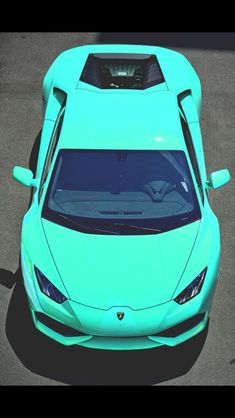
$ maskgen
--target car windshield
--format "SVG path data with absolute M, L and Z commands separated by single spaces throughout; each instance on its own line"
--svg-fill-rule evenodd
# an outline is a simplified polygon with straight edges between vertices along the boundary
M 87 233 L 112 234 L 136 234 L 159 233 L 173 229 L 198 220 L 201 216 L 197 197 L 184 151 L 130 150 L 64 150 L 59 151 L 46 196 L 42 213 L 42 217 L 72 229 Z

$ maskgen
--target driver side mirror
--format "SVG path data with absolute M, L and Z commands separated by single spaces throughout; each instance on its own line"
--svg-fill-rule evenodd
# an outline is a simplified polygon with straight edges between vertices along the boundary
M 229 170 L 225 169 L 223 169 L 211 173 L 210 176 L 210 178 L 208 182 L 206 182 L 207 188 L 211 188 L 215 189 L 220 187 L 224 185 L 229 182 L 230 178 L 230 174 Z
M 36 189 L 39 185 L 39 180 L 33 178 L 33 174 L 31 170 L 19 166 L 15 166 L 12 173 L 14 179 L 20 183 L 28 187 L 36 187 Z

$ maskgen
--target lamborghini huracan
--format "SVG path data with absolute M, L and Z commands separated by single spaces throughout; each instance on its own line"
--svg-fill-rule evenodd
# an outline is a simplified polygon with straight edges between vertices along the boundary
M 153 348 L 163 345 L 174 346 L 192 338 L 206 327 L 219 273 L 220 253 L 220 234 L 218 220 L 209 203 L 210 190 L 226 184 L 231 177 L 227 168 L 207 175 L 200 126 L 201 104 L 201 83 L 193 67 L 181 53 L 161 47 L 130 45 L 96 45 L 75 47 L 60 54 L 51 65 L 43 80 L 42 105 L 43 123 L 36 172 L 16 165 L 13 170 L 13 179 L 33 189 L 31 204 L 23 219 L 20 254 L 22 275 L 35 328 L 65 346 L 76 345 L 98 349 L 127 350 Z

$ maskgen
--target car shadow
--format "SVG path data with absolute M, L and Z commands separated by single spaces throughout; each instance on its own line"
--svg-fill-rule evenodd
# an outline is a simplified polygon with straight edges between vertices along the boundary
M 15 280 L 15 285 L 9 305 L 6 321 L 6 334 L 9 342 L 16 355 L 26 368 L 36 374 L 70 385 L 79 385 L 108 386 L 112 385 L 121 386 L 137 385 L 146 386 L 157 384 L 186 374 L 194 365 L 204 345 L 208 330 L 208 326 L 202 333 L 185 343 L 174 348 L 166 347 L 160 347 L 155 349 L 123 351 L 96 350 L 77 346 L 67 347 L 54 342 L 35 329 L 28 306 L 26 294 L 24 288 L 20 269 L 14 274 L 5 270 L 0 270 L 0 282 L 5 285 L 9 279 L 9 284 L 13 282 L 13 275 Z
M 19 274 L 19 268 L 15 274 L 12 272 L 8 270 L 4 269 L 0 269 L 0 284 L 4 286 L 9 289 L 12 289 L 15 284 Z
M 224 50 L 235 50 L 235 32 L 100 32 L 97 39 L 97 43 L 109 44 L 107 43 L 135 44 L 154 45 L 166 47 L 187 48 L 209 49 Z

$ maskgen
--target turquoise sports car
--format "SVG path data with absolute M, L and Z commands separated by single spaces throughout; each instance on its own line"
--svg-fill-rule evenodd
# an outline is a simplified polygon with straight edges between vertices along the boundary
M 218 170 L 207 177 L 200 126 L 201 100 L 201 83 L 193 67 L 182 54 L 162 47 L 130 45 L 97 45 L 75 47 L 60 54 L 52 64 L 43 80 L 43 124 L 36 173 L 16 165 L 13 170 L 13 177 L 22 184 L 34 188 L 30 207 L 23 219 L 21 247 L 21 268 L 33 321 L 38 330 L 60 343 L 68 346 L 75 345 L 99 349 L 126 350 L 151 348 L 163 345 L 174 346 L 191 338 L 204 329 L 207 323 L 218 276 L 220 257 L 220 234 L 218 221 L 209 204 L 208 191 L 226 184 L 231 177 L 227 169 Z

